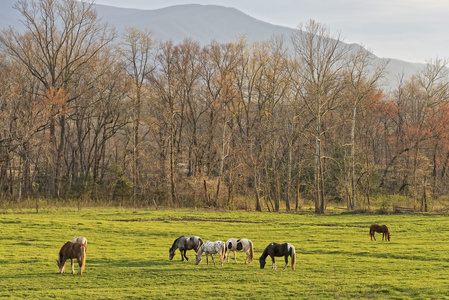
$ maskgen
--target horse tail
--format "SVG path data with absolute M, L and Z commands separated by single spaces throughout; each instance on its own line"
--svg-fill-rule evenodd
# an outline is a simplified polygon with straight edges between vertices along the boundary
M 196 251 L 197 252 L 201 246 L 203 244 L 204 244 L 203 240 L 200 238 L 198 238 L 198 245 Z
M 293 245 L 291 245 L 291 264 L 292 270 L 295 270 L 296 260 L 296 253 L 295 249 Z
M 83 272 L 85 267 L 86 258 L 87 250 L 87 246 L 84 244 L 82 242 L 80 247 L 81 255 L 80 256 L 81 262 L 79 274 L 82 275 Z
M 222 266 L 223 264 L 225 253 L 225 243 L 222 243 L 220 249 L 220 259 Z
M 250 263 L 252 263 L 254 259 L 254 249 L 253 244 L 251 240 L 247 240 L 249 241 L 249 245 L 250 259 Z

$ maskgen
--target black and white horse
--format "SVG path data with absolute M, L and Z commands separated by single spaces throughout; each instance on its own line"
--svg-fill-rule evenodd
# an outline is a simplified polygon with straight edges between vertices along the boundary
M 225 249 L 225 259 L 227 256 L 227 262 L 229 262 L 229 255 L 231 251 L 234 253 L 234 257 L 235 263 L 237 262 L 236 257 L 236 251 L 245 251 L 246 253 L 246 257 L 245 264 L 248 263 L 252 263 L 254 259 L 254 250 L 252 241 L 247 239 L 239 239 L 231 238 L 226 242 Z
M 189 258 L 185 255 L 187 250 L 191 250 L 193 249 L 196 253 L 201 245 L 203 244 L 203 240 L 199 237 L 198 236 L 194 236 L 190 237 L 181 236 L 175 240 L 173 244 L 169 250 L 169 260 L 172 260 L 175 254 L 175 252 L 178 248 L 180 250 L 181 254 L 182 261 L 184 261 L 184 257 L 189 262 Z
M 288 243 L 280 244 L 272 243 L 268 245 L 259 259 L 261 269 L 265 268 L 266 260 L 267 256 L 270 256 L 272 260 L 272 269 L 276 269 L 275 257 L 280 257 L 285 256 L 285 262 L 284 271 L 287 267 L 288 263 L 288 257 L 291 256 L 291 264 L 292 270 L 295 270 L 296 258 L 296 254 L 294 246 Z

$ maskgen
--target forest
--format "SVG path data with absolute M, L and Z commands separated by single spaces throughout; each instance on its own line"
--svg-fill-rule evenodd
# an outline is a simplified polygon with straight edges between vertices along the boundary
M 449 96 L 447 60 L 438 58 L 430 59 L 424 68 L 409 78 L 400 73 L 393 89 L 384 88 L 388 60 L 376 62 L 372 54 L 363 48 L 345 44 L 340 33 L 333 33 L 327 26 L 311 20 L 301 25 L 292 35 L 249 44 L 244 36 L 225 44 L 212 41 L 206 46 L 188 38 L 178 45 L 171 41 L 157 41 L 151 31 L 129 27 L 123 35 L 97 17 L 93 1 L 18 0 L 14 8 L 21 13 L 24 29 L 5 28 L 0 34 L 0 204 L 20 203 L 28 199 L 47 198 L 55 202 L 76 199 L 114 205 L 181 207 L 202 207 L 274 211 L 298 211 L 308 202 L 319 215 L 325 213 L 328 203 L 338 203 L 350 211 L 364 211 L 375 206 L 390 210 L 394 206 L 405 206 L 415 211 L 435 210 L 449 206 Z

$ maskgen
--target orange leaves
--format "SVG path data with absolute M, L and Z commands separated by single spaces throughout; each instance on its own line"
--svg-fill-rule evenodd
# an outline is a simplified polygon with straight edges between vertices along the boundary
M 68 93 L 62 88 L 57 89 L 52 86 L 47 90 L 45 94 L 40 101 L 42 101 L 39 105 L 42 111 L 47 111 L 51 116 L 55 116 L 61 114 L 67 114 L 70 110 L 67 100 L 68 98 Z

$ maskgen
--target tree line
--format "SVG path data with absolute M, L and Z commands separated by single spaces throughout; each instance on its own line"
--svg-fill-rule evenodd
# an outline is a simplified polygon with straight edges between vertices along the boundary
M 415 210 L 427 211 L 428 199 L 448 199 L 449 135 L 448 77 L 446 60 L 432 59 L 423 69 L 409 78 L 398 76 L 397 88 L 387 92 L 383 88 L 388 60 L 378 61 L 364 48 L 344 44 L 341 35 L 333 33 L 324 25 L 311 20 L 301 26 L 289 37 L 274 37 L 269 40 L 250 44 L 242 37 L 230 43 L 213 42 L 203 46 L 190 38 L 178 43 L 157 41 L 150 30 L 128 28 L 122 36 L 98 18 L 93 1 L 18 0 L 14 7 L 21 13 L 24 30 L 4 29 L 0 36 L 0 199 L 21 202 L 24 198 L 51 197 L 55 199 L 87 199 L 168 206 L 250 208 L 260 211 L 299 210 L 305 201 L 313 201 L 316 213 L 324 213 L 329 201 L 342 202 L 351 210 L 369 207 L 378 195 L 402 195 L 410 200 Z

